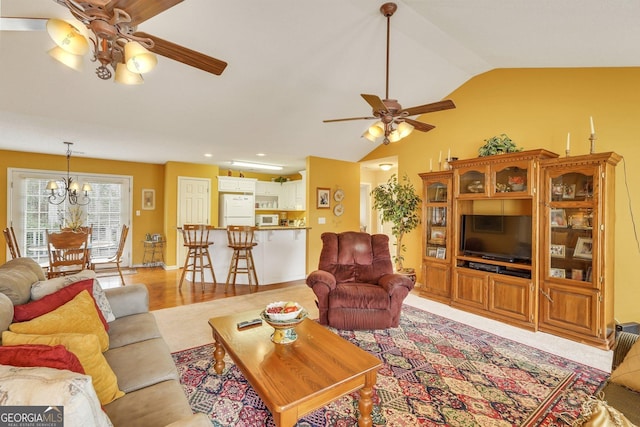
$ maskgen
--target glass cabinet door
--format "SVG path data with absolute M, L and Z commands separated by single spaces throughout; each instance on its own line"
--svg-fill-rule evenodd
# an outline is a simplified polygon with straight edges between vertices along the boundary
M 444 181 L 432 181 L 427 183 L 425 207 L 426 233 L 425 256 L 430 258 L 441 259 L 443 260 L 448 258 L 447 249 L 447 223 L 449 204 L 448 205 L 449 193 L 449 182 Z
M 568 173 L 551 179 L 551 202 L 547 220 L 550 230 L 548 254 L 550 267 L 547 273 L 549 278 L 561 278 L 584 282 L 593 283 L 592 274 L 594 241 L 593 226 L 594 222 L 593 193 L 593 176 L 580 173 Z
M 522 162 L 522 164 L 516 165 L 506 165 L 499 169 L 496 167 L 494 179 L 494 190 L 496 194 L 505 193 L 514 193 L 529 194 L 529 177 L 528 162 Z
M 470 169 L 466 170 L 460 170 L 459 175 L 459 195 L 463 197 L 466 195 L 476 196 L 484 194 L 487 195 L 486 181 L 487 173 L 486 169 Z
M 448 188 L 446 184 L 441 182 L 435 182 L 429 184 L 427 188 L 427 202 L 430 203 L 438 202 L 442 203 L 446 203 L 448 194 Z

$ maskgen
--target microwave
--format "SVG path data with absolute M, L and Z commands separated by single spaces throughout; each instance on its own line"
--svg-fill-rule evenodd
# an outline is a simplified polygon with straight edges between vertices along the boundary
M 277 214 L 260 214 L 256 215 L 256 225 L 259 226 L 278 226 L 279 224 L 279 215 Z

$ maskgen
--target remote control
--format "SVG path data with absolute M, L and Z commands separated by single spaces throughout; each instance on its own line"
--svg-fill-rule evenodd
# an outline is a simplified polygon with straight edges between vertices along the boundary
M 262 324 L 262 320 L 260 318 L 256 318 L 254 319 L 240 322 L 236 325 L 238 329 L 243 329 L 249 327 L 249 326 L 260 325 Z

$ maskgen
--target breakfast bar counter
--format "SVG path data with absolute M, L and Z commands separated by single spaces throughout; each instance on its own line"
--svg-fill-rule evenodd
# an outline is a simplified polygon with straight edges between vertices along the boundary
M 255 240 L 258 244 L 253 249 L 253 256 L 259 285 L 265 285 L 299 280 L 303 280 L 306 276 L 306 247 L 308 227 L 298 226 L 271 226 L 269 227 L 259 227 L 255 233 Z M 209 248 L 214 270 L 218 283 L 225 283 L 233 251 L 228 246 L 226 227 L 214 228 L 210 233 L 210 240 L 214 243 Z M 238 274 L 236 284 L 248 284 L 247 274 Z M 205 281 L 209 283 L 213 282 L 209 271 L 205 271 Z M 187 280 L 191 281 L 191 274 L 187 273 Z

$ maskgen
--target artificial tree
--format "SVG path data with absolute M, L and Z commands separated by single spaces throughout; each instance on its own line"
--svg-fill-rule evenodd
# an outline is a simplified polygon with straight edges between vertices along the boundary
M 396 255 L 393 257 L 396 264 L 396 270 L 400 272 L 404 270 L 403 266 L 405 247 L 402 243 L 403 236 L 415 229 L 420 223 L 420 219 L 419 212 L 421 201 L 406 173 L 400 182 L 394 173 L 389 179 L 386 184 L 382 184 L 374 188 L 371 193 L 374 200 L 374 208 L 379 211 L 383 222 L 392 222 L 392 228 L 391 233 L 396 239 Z

